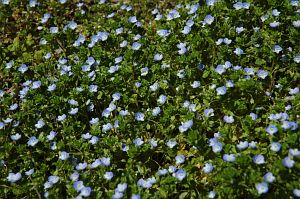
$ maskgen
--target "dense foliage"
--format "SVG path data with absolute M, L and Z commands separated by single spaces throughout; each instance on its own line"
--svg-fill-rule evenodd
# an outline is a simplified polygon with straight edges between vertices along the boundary
M 275 0 L 236 2 L 222 0 L 178 1 L 168 1 L 134 0 L 125 2 L 98 0 L 75 1 L 69 0 L 1 0 L 0 11 L 0 198 L 133 198 L 289 198 L 300 197 L 300 133 L 299 129 L 300 97 L 300 13 L 299 2 L 294 0 Z

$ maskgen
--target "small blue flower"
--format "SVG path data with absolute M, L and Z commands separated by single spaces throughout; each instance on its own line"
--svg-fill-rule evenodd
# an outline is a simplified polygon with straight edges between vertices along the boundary
M 69 153 L 65 152 L 66 151 L 62 151 L 59 156 L 59 159 L 63 160 L 67 160 L 69 157 Z
M 234 162 L 236 159 L 234 155 L 235 154 L 224 154 L 223 156 L 223 160 L 226 162 Z
M 240 48 L 236 48 L 234 51 L 235 54 L 239 56 L 240 55 L 244 54 L 244 51 Z
M 168 98 L 164 95 L 160 95 L 157 101 L 159 101 L 157 102 L 161 104 L 161 105 L 165 104 L 165 103 L 167 99 Z
M 79 173 L 77 172 L 75 172 L 71 174 L 70 177 L 70 178 L 73 182 L 78 180 L 79 178 Z
M 258 165 L 263 164 L 265 163 L 264 156 L 260 154 L 259 155 L 255 155 L 253 158 L 253 160 L 255 164 L 260 164 Z
M 18 72 L 19 70 L 22 74 L 25 73 L 28 69 L 28 68 L 26 64 L 22 64 L 18 69 Z
M 294 166 L 295 162 L 294 160 L 293 160 L 289 157 L 285 157 L 283 160 L 283 165 L 288 168 L 292 168 Z
M 27 171 L 26 170 L 25 175 L 30 176 L 34 173 L 34 169 L 31 169 Z
M 125 191 L 127 188 L 127 183 L 123 183 L 121 184 L 122 183 L 118 184 L 116 190 L 114 191 L 118 192 L 122 192 L 121 193 Z
M 77 169 L 75 170 L 83 170 L 87 167 L 87 163 L 85 161 L 84 163 L 79 163 L 78 166 L 77 164 L 75 168 Z
M 259 195 L 260 194 L 267 193 L 269 189 L 268 186 L 269 185 L 265 182 L 261 182 L 261 183 L 255 185 L 255 186 L 257 190 Z
M 47 91 L 51 92 L 55 90 L 56 88 L 56 84 L 53 84 L 49 86 L 48 87 Z
M 143 142 L 141 138 L 137 138 L 132 142 L 137 146 L 141 146 L 144 142 L 144 140 Z
M 270 149 L 275 152 L 281 151 L 280 150 L 281 148 L 281 144 L 278 142 L 273 142 L 272 144 L 271 142 Z
M 300 197 L 300 189 L 294 189 L 293 192 L 294 196 L 296 197 Z
M 137 42 L 134 42 L 132 45 L 132 49 L 135 50 L 139 50 L 141 46 L 141 44 Z
M 211 25 L 214 21 L 214 17 L 213 16 L 209 14 L 208 16 L 207 14 L 204 20 L 204 24 L 206 24 Z
M 280 23 L 276 21 L 270 23 L 270 27 L 274 28 L 278 27 Z
M 167 143 L 166 143 L 169 148 L 172 148 L 176 146 L 177 144 L 176 140 L 174 140 L 170 139 L 170 141 L 169 139 Z
M 270 183 L 272 183 L 275 179 L 274 175 L 270 172 L 266 173 L 264 176 L 264 180 L 265 180 Z
M 183 169 L 179 169 L 175 174 L 175 177 L 179 180 L 181 181 L 185 178 L 187 174 L 186 173 Z
M 269 125 L 266 129 L 267 133 L 268 133 L 272 136 L 276 133 L 278 132 L 278 128 L 274 125 L 273 124 Z
M 138 112 L 136 113 L 135 114 L 135 120 L 140 121 L 144 121 L 145 115 L 142 113 Z
M 58 27 L 50 27 L 50 33 L 54 34 L 58 33 Z
M 159 115 L 161 111 L 160 107 L 155 107 L 152 111 L 152 115 L 155 116 Z
M 193 126 L 193 120 L 189 120 L 187 121 L 181 124 L 183 125 L 179 126 L 179 130 L 181 133 L 186 131 Z
M 165 29 L 161 29 L 157 31 L 157 34 L 162 37 L 165 37 L 169 35 L 171 33 L 167 30 Z
M 211 108 L 207 109 L 205 109 L 204 112 L 205 117 L 209 118 L 210 117 L 214 116 L 214 110 Z
M 283 50 L 282 49 L 279 45 L 275 45 L 272 50 L 274 52 L 278 54 L 279 53 Z
M 16 173 L 9 173 L 8 177 L 7 178 L 8 181 L 12 183 L 16 182 L 20 180 L 22 176 L 20 172 Z
M 155 53 L 154 60 L 157 61 L 161 61 L 163 59 L 163 55 L 158 53 L 156 55 Z
M 214 142 L 216 143 L 213 143 L 212 148 L 213 148 L 213 152 L 216 153 L 221 152 L 223 147 L 222 143 L 218 142 Z
M 92 92 L 97 92 L 97 90 L 98 86 L 96 85 L 90 85 L 89 87 L 89 91 Z
M 73 188 L 78 192 L 80 192 L 84 187 L 83 181 L 75 181 L 73 185 Z
M 104 178 L 107 180 L 111 180 L 112 179 L 114 175 L 113 172 L 107 172 L 104 174 Z
M 229 116 L 225 115 L 223 119 L 225 123 L 229 123 L 230 124 L 234 122 L 234 120 L 233 116 Z
M 49 134 L 48 136 L 47 134 L 47 139 L 50 141 L 54 139 L 57 133 L 53 131 L 52 130 Z
M 132 23 L 136 23 L 137 21 L 137 20 L 136 16 L 131 16 L 133 17 L 129 17 L 128 20 L 128 21 Z
M 237 148 L 242 150 L 248 148 L 249 144 L 248 141 L 240 141 L 238 145 L 237 144 Z
M 20 139 L 21 137 L 22 136 L 18 133 L 14 135 L 11 135 L 10 138 L 14 141 L 16 141 Z
M 203 166 L 203 171 L 205 174 L 210 173 L 211 173 L 213 169 L 213 165 L 210 163 L 206 163 L 204 167 Z
M 185 159 L 185 156 L 183 155 L 179 155 L 175 157 L 176 163 L 176 164 L 180 164 L 184 163 Z
M 225 95 L 227 90 L 225 86 L 220 87 L 216 88 L 217 94 L 218 95 Z
M 184 34 L 189 34 L 191 30 L 191 27 L 187 26 L 186 25 L 182 31 L 180 32 Z
M 30 138 L 27 143 L 28 146 L 34 146 L 38 143 L 38 139 L 34 136 L 30 137 Z

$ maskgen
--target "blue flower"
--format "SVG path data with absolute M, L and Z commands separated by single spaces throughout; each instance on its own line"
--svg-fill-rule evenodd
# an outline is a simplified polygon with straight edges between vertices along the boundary
M 176 140 L 174 140 L 170 139 L 170 141 L 169 139 L 167 143 L 166 143 L 169 148 L 172 148 L 176 146 L 177 144 Z
M 294 160 L 293 160 L 289 157 L 285 157 L 283 160 L 283 165 L 288 168 L 292 168 L 294 166 L 295 162 Z
M 282 49 L 279 45 L 275 45 L 272 50 L 274 52 L 278 54 L 278 53 L 282 51 Z
M 233 123 L 234 121 L 234 120 L 233 116 L 229 116 L 225 115 L 223 119 L 225 123 Z
M 280 23 L 276 21 L 270 23 L 270 27 L 274 28 L 278 27 Z
M 98 143 L 99 139 L 97 136 L 91 136 L 93 137 L 89 140 L 89 144 L 90 142 L 92 145 L 96 145 L 94 144 Z
M 223 160 L 227 162 L 234 162 L 236 159 L 234 155 L 235 154 L 224 154 L 223 156 Z
M 168 98 L 164 95 L 160 95 L 157 101 L 159 101 L 157 102 L 161 104 L 161 105 L 165 104 L 165 103 L 167 99 Z
M 22 74 L 25 73 L 28 69 L 28 68 L 26 64 L 22 64 L 18 69 L 18 72 L 19 70 Z
M 138 194 L 133 194 L 131 197 L 131 199 L 141 199 L 141 196 Z
M 225 86 L 220 87 L 216 88 L 217 94 L 218 95 L 225 95 L 227 90 Z
M 77 169 L 75 170 L 83 170 L 87 167 L 87 163 L 85 161 L 84 163 L 79 163 L 78 166 L 77 164 L 75 168 Z
M 240 55 L 244 54 L 244 51 L 240 48 L 236 48 L 234 51 L 235 54 L 239 56 Z
M 90 85 L 89 87 L 89 91 L 92 92 L 97 92 L 97 90 L 98 86 L 96 85 Z
M 75 181 L 73 185 L 73 188 L 78 192 L 80 192 L 84 187 L 83 181 Z
M 294 95 L 299 93 L 299 88 L 297 87 L 296 86 L 293 90 L 292 87 L 289 91 L 289 93 L 290 95 Z
M 12 183 L 16 182 L 20 180 L 22 176 L 20 172 L 16 173 L 9 173 L 8 177 L 7 178 L 8 181 Z
M 157 31 L 157 34 L 162 37 L 165 37 L 169 35 L 171 33 L 167 30 L 165 29 L 161 29 Z
M 75 172 L 70 175 L 70 179 L 73 181 L 77 181 L 79 178 L 79 173 L 77 172 Z
M 272 183 L 275 179 L 274 175 L 270 172 L 267 172 L 264 176 L 264 180 L 265 180 L 270 183 Z
M 135 113 L 135 120 L 140 121 L 144 121 L 144 119 L 145 115 L 142 113 L 139 112 Z
M 155 61 L 159 61 L 163 59 L 163 55 L 158 53 L 156 55 L 155 53 L 154 59 Z
M 123 183 L 121 184 L 122 183 L 118 184 L 116 189 L 114 190 L 117 192 L 121 192 L 121 193 L 125 191 L 127 188 L 127 183 Z
M 69 153 L 65 152 L 66 151 L 62 151 L 59 156 L 59 159 L 63 160 L 67 160 L 69 157 Z
M 132 23 L 136 23 L 137 21 L 137 20 L 136 16 L 131 16 L 133 17 L 129 17 L 128 20 L 128 21 Z
M 90 195 L 92 191 L 93 190 L 89 187 L 83 187 L 81 190 L 81 191 L 80 195 L 84 197 L 86 197 L 90 196 Z
M 152 115 L 155 116 L 159 115 L 161 111 L 160 107 L 155 107 L 152 111 Z
M 112 179 L 114 175 L 113 172 L 107 172 L 104 174 L 104 178 L 107 180 L 111 180 Z
M 186 173 L 183 169 L 179 169 L 175 174 L 175 177 L 179 180 L 181 181 L 185 178 L 187 174 Z
M 183 125 L 179 126 L 179 130 L 181 133 L 186 131 L 193 126 L 193 120 L 189 120 L 187 121 L 181 124 Z
M 50 27 L 50 33 L 54 34 L 58 33 L 58 27 Z
M 104 166 L 109 166 L 111 161 L 110 158 L 111 157 L 102 157 L 101 159 L 100 157 L 101 164 Z
M 47 91 L 51 92 L 55 90 L 56 88 L 56 84 L 53 84 L 49 86 L 48 87 Z
M 213 148 L 213 152 L 216 153 L 221 152 L 223 147 L 222 143 L 218 142 L 214 142 L 216 143 L 213 143 L 212 148 Z
M 175 157 L 176 163 L 176 164 L 180 164 L 184 163 L 185 159 L 185 156 L 183 155 L 179 155 Z
M 202 170 L 203 170 L 204 173 L 211 173 L 213 169 L 213 165 L 210 163 L 206 163 Z
M 225 69 L 224 65 L 217 65 L 216 69 L 215 67 L 215 72 L 216 72 L 221 75 L 222 74 L 227 70 Z
M 242 141 L 241 140 L 237 146 L 237 148 L 242 150 L 248 148 L 249 145 L 248 141 L 243 141 L 245 142 Z
M 52 175 L 48 177 L 48 182 L 51 184 L 56 184 L 60 179 L 58 176 Z
M 255 155 L 253 158 L 253 160 L 255 164 L 260 164 L 258 165 L 263 164 L 265 163 L 264 156 L 260 154 L 259 155 Z
M 38 139 L 34 136 L 30 137 L 30 138 L 27 143 L 28 146 L 34 146 L 38 143 Z
M 204 24 L 206 24 L 211 25 L 214 21 L 214 17 L 213 16 L 209 14 L 208 16 L 207 14 L 204 20 Z
M 269 189 L 268 186 L 269 185 L 265 182 L 261 182 L 261 183 L 255 185 L 256 188 L 259 194 L 267 193 Z
M 268 133 L 272 136 L 276 133 L 278 132 L 278 128 L 274 125 L 273 124 L 269 125 L 266 129 L 267 133 Z
M 191 27 L 187 26 L 186 25 L 182 31 L 180 32 L 184 34 L 189 34 L 191 30 Z
M 164 175 L 168 173 L 168 170 L 166 169 L 161 169 L 163 170 L 158 170 L 158 175 L 160 176 Z
M 16 141 L 20 139 L 21 137 L 22 136 L 18 133 L 14 135 L 11 135 L 10 138 L 14 141 Z
M 53 131 L 50 131 L 49 135 L 47 135 L 47 139 L 50 141 L 54 139 L 57 133 Z
M 132 49 L 135 50 L 139 50 L 141 46 L 141 44 L 137 42 L 134 42 L 132 45 Z
M 30 176 L 34 173 L 34 169 L 31 169 L 27 171 L 26 170 L 25 175 Z
M 141 138 L 137 138 L 132 142 L 137 146 L 141 146 L 144 142 L 144 140 L 143 142 Z
M 207 109 L 205 109 L 204 112 L 205 117 L 209 118 L 210 117 L 214 116 L 214 110 L 211 108 Z
M 300 197 L 300 189 L 294 189 L 293 192 L 294 196 L 296 197 Z
M 202 84 L 198 81 L 194 81 L 192 85 L 191 84 L 192 88 L 197 88 Z

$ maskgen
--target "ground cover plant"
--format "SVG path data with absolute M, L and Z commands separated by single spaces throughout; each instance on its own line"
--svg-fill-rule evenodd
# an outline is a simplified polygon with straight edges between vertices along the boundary
M 73 0 L 1 0 L 0 9 L 0 198 L 136 198 L 289 198 L 300 197 L 300 134 L 299 130 L 300 96 L 300 11 L 299 2 L 294 0 L 236 1 L 214 0 L 187 1 L 183 0 L 154 1 L 148 0 L 116 1 L 94 0 L 77 1 Z

